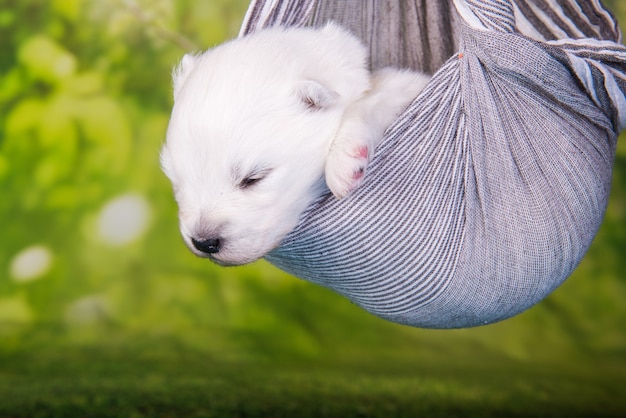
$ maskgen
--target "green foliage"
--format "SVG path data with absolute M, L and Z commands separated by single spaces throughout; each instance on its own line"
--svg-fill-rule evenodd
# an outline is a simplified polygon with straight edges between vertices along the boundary
M 210 46 L 234 34 L 247 4 L 243 1 L 190 2 L 152 1 L 135 2 L 41 1 L 13 1 L 0 11 L 0 185 L 4 195 L 0 202 L 0 227 L 4 238 L 0 243 L 0 332 L 15 340 L 38 327 L 53 323 L 98 327 L 103 323 L 123 329 L 153 324 L 163 315 L 169 320 L 176 317 L 191 327 L 196 318 L 177 311 L 168 316 L 160 300 L 137 301 L 143 295 L 173 285 L 172 295 L 167 307 L 186 306 L 183 292 L 176 290 L 176 285 L 210 288 L 211 266 L 201 266 L 186 253 L 176 233 L 175 209 L 169 188 L 158 167 L 158 151 L 163 139 L 171 105 L 170 72 L 175 62 L 188 50 Z M 105 205 L 120 196 L 135 196 L 141 204 L 139 217 L 150 224 L 129 243 L 106 242 L 101 226 Z M 22 257 L 28 265 L 30 250 L 43 247 L 48 261 L 46 269 L 33 273 L 16 261 Z M 193 302 L 199 311 L 202 303 L 197 296 Z M 212 292 L 207 299 L 219 299 L 219 294 Z
M 522 362 L 552 362 L 592 369 L 598 356 L 609 362 L 626 354 L 626 257 L 626 136 L 621 138 L 616 161 L 614 187 L 605 221 L 589 254 L 571 279 L 543 303 L 514 319 L 483 328 L 442 332 L 412 329 L 380 321 L 326 290 L 295 279 L 262 262 L 241 268 L 223 269 L 192 256 L 184 247 L 177 231 L 176 212 L 169 185 L 158 167 L 158 152 L 164 137 L 171 105 L 170 70 L 184 52 L 208 47 L 236 34 L 248 1 L 145 0 L 101 2 L 81 0 L 3 0 L 0 9 L 0 271 L 0 356 L 44 347 L 96 345 L 112 340 L 124 342 L 155 338 L 171 339 L 179 345 L 223 358 L 312 359 L 358 365 L 377 363 L 404 365 L 411 362 L 441 364 L 444 358 L 463 359 L 472 349 Z M 115 230 L 109 219 L 131 226 L 111 237 L 103 231 Z M 611 3 L 625 22 L 626 11 L 620 2 Z M 624 362 L 615 368 L 624 376 Z

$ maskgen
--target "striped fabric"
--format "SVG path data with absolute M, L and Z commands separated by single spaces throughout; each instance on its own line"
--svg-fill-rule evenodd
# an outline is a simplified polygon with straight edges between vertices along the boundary
M 313 204 L 281 246 L 266 257 L 271 263 L 301 278 L 335 290 L 369 312 L 391 321 L 419 327 L 448 328 L 482 325 L 511 317 L 543 299 L 568 277 L 585 254 L 601 222 L 608 200 L 617 133 L 626 126 L 626 49 L 618 43 L 621 38 L 615 21 L 598 1 L 539 0 L 455 0 L 450 15 L 428 17 L 458 23 L 450 33 L 458 50 L 437 70 L 428 86 L 391 126 L 370 167 L 365 184 L 351 196 L 339 201 L 328 194 Z M 314 18 L 323 0 L 287 1 L 253 0 L 242 29 L 242 35 L 273 24 L 292 25 L 323 24 Z M 356 15 L 371 1 L 351 0 Z M 419 52 L 420 39 L 408 47 Z M 426 2 L 415 0 L 416 8 L 426 8 Z
M 240 35 L 244 35 L 257 29 L 265 27 L 270 27 L 277 24 L 285 26 L 301 26 L 305 24 L 311 13 L 315 5 L 315 1 L 307 1 L 303 2 L 284 0 L 274 0 L 272 1 L 253 1 L 249 7 L 242 26 Z
M 581 1 L 573 0 L 514 0 L 513 3 L 516 25 L 519 31 L 534 39 L 544 41 L 569 38 L 594 38 L 610 40 L 619 42 L 619 29 L 617 23 L 611 14 L 607 11 L 599 0 L 585 0 Z

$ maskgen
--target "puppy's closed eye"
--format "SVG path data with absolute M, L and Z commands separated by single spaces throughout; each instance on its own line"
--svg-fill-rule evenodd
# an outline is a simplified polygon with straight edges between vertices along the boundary
M 262 169 L 260 170 L 255 170 L 246 176 L 237 184 L 240 189 L 249 189 L 254 187 L 257 185 L 269 175 L 272 169 Z

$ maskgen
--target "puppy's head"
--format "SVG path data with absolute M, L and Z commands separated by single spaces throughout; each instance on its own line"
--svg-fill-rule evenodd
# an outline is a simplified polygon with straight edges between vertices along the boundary
M 229 42 L 199 55 L 186 55 L 174 73 L 174 105 L 161 158 L 163 170 L 172 182 L 179 209 L 180 229 L 185 242 L 196 255 L 209 258 L 221 265 L 236 265 L 255 261 L 280 244 L 281 240 L 295 227 L 302 212 L 324 189 L 323 174 L 325 157 L 346 106 L 361 96 L 369 87 L 364 48 L 350 34 L 330 24 L 322 29 L 271 29 Z

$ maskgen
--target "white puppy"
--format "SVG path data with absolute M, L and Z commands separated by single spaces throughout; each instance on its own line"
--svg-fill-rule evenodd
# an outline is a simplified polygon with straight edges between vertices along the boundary
M 231 41 L 198 55 L 186 55 L 174 73 L 174 103 L 166 141 L 161 154 L 162 168 L 172 183 L 179 208 L 180 228 L 186 244 L 196 255 L 209 258 L 221 265 L 237 265 L 254 261 L 274 249 L 297 224 L 301 214 L 312 201 L 330 189 L 339 199 L 360 185 L 373 151 L 390 123 L 416 96 L 429 79 L 423 74 L 388 69 L 370 74 L 366 67 L 366 50 L 356 38 L 336 25 L 330 24 L 322 28 L 271 28 Z

